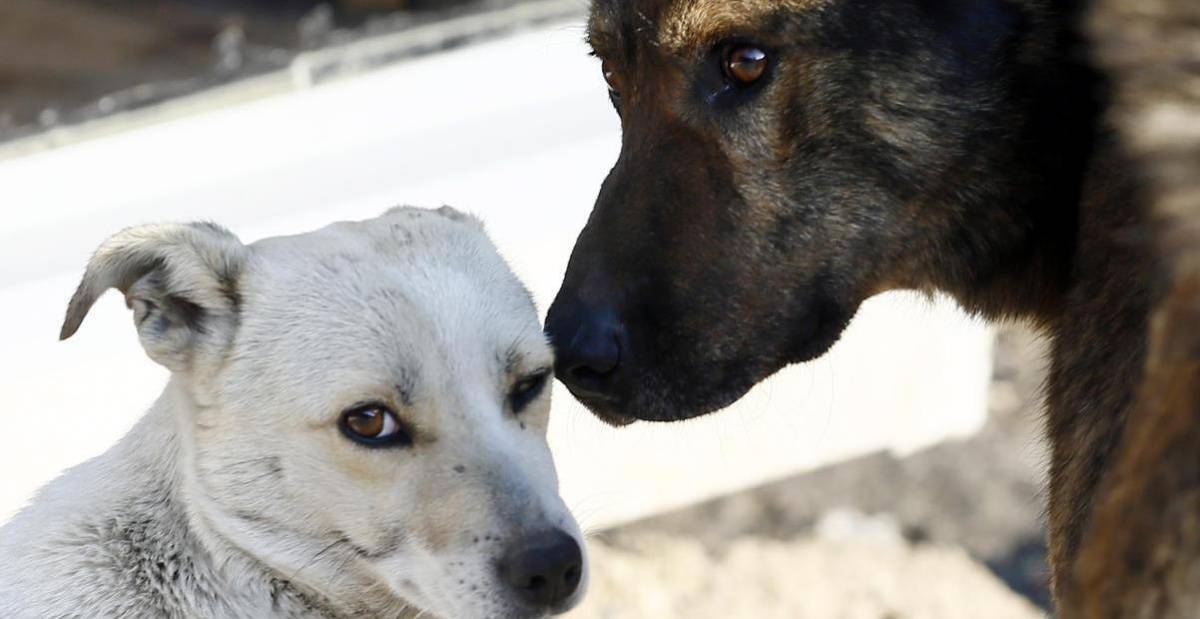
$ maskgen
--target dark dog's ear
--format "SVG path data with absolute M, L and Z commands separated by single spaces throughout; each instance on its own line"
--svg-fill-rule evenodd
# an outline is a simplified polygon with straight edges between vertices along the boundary
M 134 310 L 134 319 L 142 346 L 153 360 L 173 371 L 187 370 L 198 349 L 205 346 L 224 346 L 236 323 L 239 302 L 237 281 L 249 250 L 231 233 L 211 223 L 193 224 L 147 225 L 126 229 L 104 242 L 90 260 L 83 278 L 70 302 L 60 336 L 64 340 L 74 334 L 97 299 L 110 288 L 117 288 L 125 294 L 127 306 Z

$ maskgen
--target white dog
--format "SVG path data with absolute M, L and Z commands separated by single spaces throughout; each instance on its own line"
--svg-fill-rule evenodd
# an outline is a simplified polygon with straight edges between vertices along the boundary
M 545 438 L 552 359 L 530 297 L 496 252 L 477 221 L 447 208 L 436 211 L 400 208 L 367 222 L 335 224 L 316 232 L 243 245 L 229 232 L 210 224 L 144 226 L 123 231 L 99 247 L 69 307 L 61 336 L 74 335 L 92 304 L 110 287 L 124 291 L 146 354 L 172 371 L 168 386 L 144 419 L 116 447 L 68 472 L 41 491 L 35 501 L 0 531 L 0 618 L 69 617 L 369 617 L 436 616 L 448 619 L 542 617 L 568 610 L 582 597 L 586 577 L 580 531 L 557 493 L 557 478 Z

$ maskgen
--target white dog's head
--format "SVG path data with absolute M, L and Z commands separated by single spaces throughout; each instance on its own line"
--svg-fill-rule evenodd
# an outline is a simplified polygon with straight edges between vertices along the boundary
M 194 525 L 267 565 L 283 580 L 343 611 L 381 616 L 400 612 L 406 606 L 445 618 L 538 617 L 570 609 L 582 595 L 586 576 L 579 529 L 558 495 L 556 474 L 546 442 L 552 357 L 530 297 L 494 249 L 477 221 L 447 208 L 436 211 L 402 208 L 365 222 L 335 224 L 311 234 L 265 240 L 246 246 L 220 227 L 204 224 L 138 227 L 116 235 L 96 252 L 68 312 L 62 337 L 73 335 L 94 300 L 108 288 L 121 288 L 134 312 L 140 339 L 149 356 L 172 371 L 172 396 L 187 401 L 180 422 L 182 487 Z

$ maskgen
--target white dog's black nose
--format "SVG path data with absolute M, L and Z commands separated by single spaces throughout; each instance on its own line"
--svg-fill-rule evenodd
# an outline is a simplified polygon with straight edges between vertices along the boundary
M 582 577 L 583 565 L 582 550 L 574 537 L 558 528 L 527 537 L 503 559 L 499 567 L 504 580 L 524 602 L 535 607 L 551 609 L 560 606 L 570 598 L 578 588 Z

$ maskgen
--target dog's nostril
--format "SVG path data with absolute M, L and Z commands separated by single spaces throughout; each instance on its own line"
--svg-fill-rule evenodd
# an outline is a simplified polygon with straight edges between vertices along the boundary
M 563 578 L 564 584 L 573 588 L 578 586 L 581 576 L 581 569 L 578 567 L 572 567 L 565 572 Z
M 612 372 L 612 369 L 602 372 L 587 366 L 576 366 L 568 370 L 574 380 L 578 383 L 585 385 L 591 385 L 596 384 L 603 380 L 606 376 Z
M 571 372 L 588 377 L 602 377 L 612 373 L 620 364 L 621 351 L 619 342 L 615 334 L 609 333 L 602 333 L 587 340 L 574 343 Z
M 559 352 L 559 377 L 578 394 L 579 391 L 596 394 L 606 391 L 611 385 L 622 364 L 622 348 L 618 334 L 608 329 L 603 329 L 598 333 L 593 333 L 588 337 L 578 338 Z
M 547 586 L 547 580 L 542 576 L 538 575 L 531 578 L 528 584 L 523 588 L 530 591 L 536 591 Z

